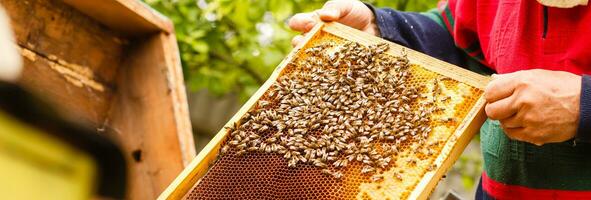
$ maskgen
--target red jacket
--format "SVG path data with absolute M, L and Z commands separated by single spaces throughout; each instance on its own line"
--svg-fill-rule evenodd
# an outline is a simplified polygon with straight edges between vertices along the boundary
M 445 24 L 452 35 L 457 46 L 469 51 L 470 56 L 483 58 L 481 62 L 495 70 L 499 74 L 529 69 L 542 69 L 568 71 L 577 74 L 591 74 L 591 6 L 578 6 L 574 8 L 566 9 L 546 7 L 533 0 L 450 0 L 448 6 L 443 8 L 443 16 Z

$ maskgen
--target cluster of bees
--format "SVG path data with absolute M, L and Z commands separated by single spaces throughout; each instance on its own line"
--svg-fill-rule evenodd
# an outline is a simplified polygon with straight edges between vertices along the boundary
M 388 44 L 373 45 L 366 47 L 352 41 L 341 45 L 323 44 L 306 49 L 304 59 L 296 60 L 297 65 L 287 66 L 294 68 L 294 72 L 281 75 L 254 107 L 229 129 L 229 138 L 221 150 L 222 155 L 232 152 L 239 156 L 249 153 L 262 153 L 279 154 L 286 160 L 289 167 L 307 164 L 322 168 L 322 173 L 338 179 L 343 177 L 341 169 L 356 161 L 361 164 L 360 173 L 372 175 L 371 180 L 377 181 L 381 179 L 378 172 L 386 169 L 394 163 L 395 155 L 401 151 L 404 143 L 417 142 L 423 145 L 431 131 L 430 122 L 430 114 L 437 111 L 432 104 L 419 104 L 418 99 L 427 98 L 419 93 L 424 92 L 425 88 L 408 84 L 407 80 L 411 78 L 410 65 L 405 56 L 396 57 L 385 54 L 388 49 Z

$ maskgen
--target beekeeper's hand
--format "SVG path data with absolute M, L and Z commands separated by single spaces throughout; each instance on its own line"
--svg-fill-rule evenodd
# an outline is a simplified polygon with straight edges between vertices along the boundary
M 562 142 L 573 138 L 576 134 L 579 118 L 579 109 L 581 89 L 581 76 L 566 72 L 535 69 L 533 70 L 525 70 L 512 73 L 494 76 L 492 81 L 490 82 L 485 90 L 485 96 L 487 103 L 485 110 L 489 118 L 499 120 L 507 136 L 513 139 L 528 142 L 539 145 L 556 142 Z
M 380 35 L 374 19 L 375 18 L 373 12 L 363 3 L 358 0 L 329 0 L 321 9 L 308 13 L 298 13 L 291 18 L 288 23 L 289 27 L 293 30 L 301 32 L 304 34 L 311 30 L 317 22 L 318 18 L 326 22 L 330 22 L 335 21 L 343 24 L 363 31 L 375 35 Z M 297 35 L 292 40 L 292 45 L 295 46 L 301 42 L 304 37 L 303 35 Z

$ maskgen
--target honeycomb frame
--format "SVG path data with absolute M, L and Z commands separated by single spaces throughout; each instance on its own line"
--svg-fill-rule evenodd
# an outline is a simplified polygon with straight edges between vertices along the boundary
M 472 97 L 474 102 L 467 110 L 453 131 L 445 141 L 437 154 L 429 163 L 435 168 L 423 173 L 417 181 L 412 190 L 407 192 L 403 197 L 409 199 L 426 199 L 442 177 L 459 156 L 485 120 L 483 90 L 488 82 L 489 78 L 441 61 L 418 52 L 337 23 L 320 23 L 310 31 L 303 42 L 292 50 L 290 54 L 284 59 L 265 83 L 225 125 L 229 126 L 240 120 L 258 102 L 277 79 L 286 72 L 288 67 L 297 57 L 299 52 L 311 47 L 320 40 L 327 39 L 327 35 L 349 41 L 356 42 L 365 46 L 382 43 L 387 43 L 391 46 L 387 53 L 395 56 L 404 54 L 413 65 L 441 76 L 478 90 L 477 95 Z M 227 129 L 222 129 L 162 194 L 159 199 L 184 199 L 207 173 L 217 160 L 222 145 L 229 133 Z

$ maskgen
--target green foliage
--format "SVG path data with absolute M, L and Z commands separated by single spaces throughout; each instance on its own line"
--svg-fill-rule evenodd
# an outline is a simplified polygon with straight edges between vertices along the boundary
M 312 11 L 321 7 L 325 1 L 317 0 L 143 0 L 148 4 L 171 19 L 174 23 L 178 40 L 186 83 L 191 90 L 196 90 L 206 88 L 212 93 L 220 95 L 232 92 L 239 93 L 242 100 L 247 100 L 265 80 L 284 57 L 291 50 L 290 39 L 298 33 L 291 31 L 285 24 L 286 19 L 296 13 Z M 373 0 L 368 2 L 378 6 L 387 6 L 401 10 L 424 11 L 435 6 L 436 0 Z
M 482 172 L 482 164 L 483 166 L 481 154 L 477 152 L 464 152 L 459 158 L 453 166 L 454 170 L 460 172 L 460 179 L 465 190 L 469 190 L 473 188 L 477 182 L 476 177 L 480 176 Z M 479 143 L 475 137 L 471 142 L 475 142 Z

